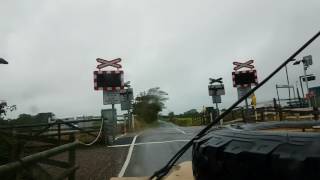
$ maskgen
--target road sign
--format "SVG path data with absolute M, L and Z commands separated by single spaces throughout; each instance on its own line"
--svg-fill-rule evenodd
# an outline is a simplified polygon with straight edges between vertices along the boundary
M 221 103 L 222 102 L 221 97 L 222 96 L 212 96 L 212 99 L 213 103 Z
M 232 72 L 233 84 L 234 87 L 246 87 L 259 84 L 258 83 L 257 74 L 256 70 L 248 70 L 244 71 L 236 71 Z
M 125 89 L 120 92 L 120 98 L 121 102 L 130 101 L 134 100 L 133 99 L 133 89 L 131 88 L 127 88 L 129 89 Z
M 95 90 L 114 91 L 124 89 L 123 71 L 94 71 L 94 88 Z
M 303 77 L 302 78 L 302 79 L 305 83 L 306 79 L 308 81 L 313 81 L 317 78 L 315 77 L 317 76 L 311 75 L 307 76 L 305 77 L 307 78 Z
M 209 78 L 210 82 L 210 84 L 217 83 L 215 82 L 222 84 L 222 78 L 215 79 L 211 78 Z
M 132 109 L 132 106 L 131 101 L 121 101 L 121 110 L 124 110 L 122 111 L 127 110 L 128 110 Z
M 251 86 L 247 86 L 249 87 L 238 87 L 237 89 L 238 95 L 238 99 L 239 99 L 249 92 L 251 90 Z
M 114 91 L 116 92 L 112 91 L 110 92 L 108 91 L 103 91 L 103 103 L 104 105 L 115 104 L 120 104 L 121 102 L 120 94 L 119 91 Z
M 234 70 L 236 71 L 240 69 L 245 68 L 254 69 L 254 65 L 250 65 L 255 62 L 253 61 L 255 60 L 250 60 L 248 61 L 243 63 L 239 62 L 233 62 L 233 65 L 235 65 Z
M 113 67 L 120 69 L 122 66 L 119 64 L 117 64 L 121 62 L 121 58 L 113 59 L 115 60 L 110 60 L 110 61 L 99 58 L 96 59 L 97 62 L 102 63 L 98 65 L 97 66 L 98 69 L 102 69 L 102 68 L 110 66 Z
M 216 96 L 225 95 L 225 89 L 223 84 L 218 84 L 216 85 L 209 85 L 208 88 L 209 92 L 209 96 Z

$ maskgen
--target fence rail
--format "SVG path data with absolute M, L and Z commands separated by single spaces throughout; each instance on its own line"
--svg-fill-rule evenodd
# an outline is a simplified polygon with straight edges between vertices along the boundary
M 98 122 L 102 119 L 89 119 L 87 120 L 76 120 L 68 121 L 56 120 L 55 122 L 49 123 L 30 124 L 18 125 L 0 126 L 0 133 L 5 133 L 5 134 L 28 140 L 43 141 L 43 142 L 52 143 L 60 145 L 65 142 L 62 138 L 62 136 L 69 135 L 77 133 L 84 133 L 90 135 L 88 136 L 96 137 L 95 132 L 99 131 L 100 126 L 95 125 L 86 127 L 80 127 L 75 124 L 78 124 L 88 122 Z M 55 139 L 52 137 L 56 137 Z
M 16 179 L 19 174 L 20 176 L 22 171 L 17 172 L 24 169 L 28 171 L 27 175 L 32 177 L 30 178 L 39 178 L 41 177 L 47 179 L 54 179 L 58 180 L 65 179 L 67 176 L 69 180 L 75 180 L 75 173 L 78 168 L 79 167 L 75 164 L 76 160 L 76 150 L 75 152 L 76 147 L 79 143 L 78 141 L 74 141 L 74 142 L 66 144 L 44 151 L 21 158 L 19 158 L 15 161 L 0 166 L 0 177 L 3 177 L 5 179 Z M 44 170 L 39 164 L 44 164 L 52 166 L 60 167 L 66 170 L 56 177 L 55 177 Z M 59 154 L 68 151 L 68 162 L 55 160 L 49 158 L 58 154 Z M 74 140 L 74 135 L 69 137 Z
M 297 108 L 293 109 L 278 107 L 268 107 L 253 109 L 251 108 L 247 110 L 243 107 L 236 107 L 231 113 L 226 116 L 224 120 L 224 124 L 236 123 L 237 122 L 252 122 L 259 121 L 278 120 L 282 121 L 283 120 L 291 120 L 308 119 L 319 120 L 320 113 L 319 108 L 314 107 L 312 108 Z M 210 113 L 202 113 L 196 114 L 191 116 L 193 125 L 201 123 L 199 124 L 203 125 L 208 124 L 211 120 Z M 216 114 L 213 112 L 212 118 L 214 119 Z

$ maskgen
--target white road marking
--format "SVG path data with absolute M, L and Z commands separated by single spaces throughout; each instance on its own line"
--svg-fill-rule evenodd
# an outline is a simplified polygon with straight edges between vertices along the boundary
M 140 145 L 155 144 L 169 143 L 176 142 L 187 142 L 191 140 L 170 140 L 172 141 L 168 141 L 154 142 L 150 142 L 140 143 L 136 143 L 136 145 Z
M 141 145 L 156 144 L 168 143 L 177 142 L 187 142 L 191 140 L 170 140 L 172 141 L 167 141 L 151 142 L 135 143 L 134 146 Z M 132 145 L 130 144 L 122 144 L 124 145 L 121 145 L 107 146 L 111 148 L 120 147 L 126 147 Z
M 127 157 L 126 156 L 126 161 L 125 161 L 119 174 L 118 177 L 123 177 L 124 174 L 127 168 L 127 167 L 129 164 L 132 154 L 135 143 L 136 140 L 138 135 L 136 135 L 133 139 L 133 140 L 130 146 Z
M 115 138 L 115 140 L 117 140 L 122 137 L 126 135 L 126 133 L 123 134 Z
M 186 132 L 176 127 L 175 128 L 175 129 L 183 134 L 188 134 Z
M 126 147 L 132 145 L 130 144 L 122 144 L 124 145 L 118 145 L 108 146 L 106 146 L 110 148 L 119 147 Z

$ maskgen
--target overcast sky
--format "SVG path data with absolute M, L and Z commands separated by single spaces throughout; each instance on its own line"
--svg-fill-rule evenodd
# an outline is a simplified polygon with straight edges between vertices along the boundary
M 99 1 L 87 0 L 30 0 L 26 1 L 0 0 L 0 56 L 8 61 L 10 65 L 0 65 L 0 100 L 7 100 L 9 104 L 16 104 L 18 108 L 16 112 L 10 113 L 9 117 L 14 117 L 22 113 L 54 112 L 58 117 L 85 115 L 99 115 L 101 108 L 110 108 L 102 105 L 102 92 L 93 90 L 93 72 L 97 64 L 95 60 L 98 57 L 106 59 L 121 58 L 126 80 L 130 80 L 136 94 L 151 87 L 159 86 L 169 94 L 166 111 L 173 111 L 177 114 L 193 108 L 200 109 L 204 106 L 212 106 L 207 87 L 209 77 L 223 77 L 226 89 L 221 106 L 226 107 L 237 99 L 237 91 L 232 86 L 231 72 L 233 67 L 232 62 L 254 59 L 260 81 L 320 29 L 320 0 L 314 0 L 270 0 L 266 1 L 248 0 L 199 0 L 103 0 Z M 282 84 L 286 83 L 284 71 L 282 72 L 257 93 L 257 101 L 266 101 L 276 96 L 275 83 Z M 298 57 L 313 54 L 314 64 L 308 71 L 319 76 L 320 62 L 320 38 Z M 302 73 L 302 67 L 289 65 L 290 80 L 293 85 Z M 320 81 L 316 80 L 310 86 L 318 86 Z M 287 96 L 286 91 L 282 89 L 281 96 Z

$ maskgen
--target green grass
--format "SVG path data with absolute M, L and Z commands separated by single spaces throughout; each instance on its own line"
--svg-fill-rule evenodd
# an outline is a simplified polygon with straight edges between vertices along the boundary
M 200 120 L 194 120 L 190 117 L 187 117 L 183 118 L 174 118 L 172 122 L 175 124 L 179 125 L 180 126 L 197 126 L 201 125 L 201 124 Z

